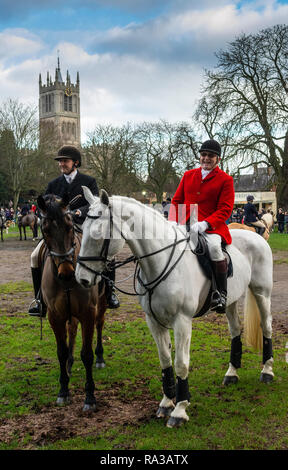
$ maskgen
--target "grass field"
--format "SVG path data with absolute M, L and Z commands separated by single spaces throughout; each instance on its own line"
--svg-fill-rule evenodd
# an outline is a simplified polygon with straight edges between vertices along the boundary
M 43 436 L 35 441 L 34 421 L 60 412 L 55 403 L 59 387 L 58 382 L 59 370 L 54 336 L 47 321 L 43 321 L 43 339 L 40 340 L 39 322 L 27 316 L 25 305 L 14 314 L 8 314 L 0 305 L 0 450 L 25 449 L 60 450 L 260 450 L 288 450 L 287 398 L 288 394 L 287 335 L 279 331 L 273 335 L 275 380 L 271 385 L 260 384 L 261 354 L 244 347 L 242 365 L 239 371 L 240 381 L 236 386 L 224 387 L 221 382 L 228 366 L 230 351 L 230 337 L 226 323 L 201 319 L 193 321 L 189 383 L 191 395 L 191 404 L 188 410 L 190 421 L 179 429 L 167 429 L 163 421 L 155 417 L 157 406 L 162 397 L 159 362 L 156 347 L 144 320 L 127 317 L 127 321 L 117 321 L 113 319 L 113 312 L 109 311 L 104 328 L 104 341 L 106 368 L 93 371 L 96 387 L 96 399 L 105 404 L 107 411 L 106 426 L 101 426 L 96 413 L 84 420 L 80 411 L 74 412 L 70 430 L 65 427 L 65 420 L 69 419 L 68 410 L 73 404 L 62 409 L 59 419 L 63 419 L 62 429 L 58 423 L 47 432 L 43 423 Z M 75 358 L 70 388 L 72 396 L 84 398 L 84 368 L 80 359 L 81 337 L 79 332 L 76 345 Z M 11 299 L 24 292 L 32 292 L 31 284 L 24 282 L 0 285 L 0 299 Z M 288 236 L 272 232 L 269 243 L 274 251 L 287 250 Z M 143 406 L 139 418 L 120 419 L 122 406 L 135 411 Z M 131 300 L 123 296 L 121 300 L 122 312 L 130 312 Z M 78 431 L 71 432 L 73 422 L 78 424 Z
M 139 450 L 148 449 L 175 450 L 188 449 L 288 449 L 287 401 L 283 398 L 288 395 L 287 365 L 285 358 L 285 339 L 280 336 L 274 338 L 275 381 L 268 386 L 259 382 L 261 359 L 259 354 L 245 348 L 239 385 L 224 388 L 221 384 L 229 359 L 230 342 L 226 325 L 217 325 L 198 320 L 194 321 L 191 350 L 190 387 L 191 395 L 190 420 L 182 429 L 168 430 L 162 420 L 158 421 L 153 415 L 157 408 L 156 404 L 161 398 L 160 372 L 156 348 L 143 319 L 125 323 L 107 321 L 105 328 L 105 345 L 107 368 L 95 371 L 96 391 L 108 397 L 117 387 L 118 400 L 140 403 L 142 395 L 155 401 L 155 408 L 151 410 L 151 418 L 131 424 L 113 425 L 100 433 L 91 421 L 91 431 L 83 436 L 49 441 L 49 436 L 38 446 L 44 449 L 91 449 L 98 450 L 129 449 Z M 17 315 L 17 319 L 1 315 L 1 328 L 3 333 L 0 337 L 0 422 L 17 417 L 39 413 L 44 408 L 56 407 L 55 402 L 58 391 L 58 362 L 56 358 L 54 337 L 46 321 L 44 328 L 44 339 L 39 341 L 39 330 L 25 315 Z M 80 360 L 80 341 L 78 336 L 71 386 L 72 395 L 84 389 L 84 369 Z M 0 445 L 0 450 L 29 448 L 34 440 L 31 431 L 19 436 L 16 427 L 11 441 Z

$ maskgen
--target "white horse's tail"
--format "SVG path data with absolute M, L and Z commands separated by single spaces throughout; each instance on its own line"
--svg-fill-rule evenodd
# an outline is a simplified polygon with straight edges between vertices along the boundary
M 255 297 L 253 293 L 250 288 L 248 288 L 245 296 L 244 307 L 244 333 L 243 337 L 245 345 L 251 347 L 257 351 L 261 351 L 263 347 L 263 336 L 260 319 L 260 313 L 256 301 Z

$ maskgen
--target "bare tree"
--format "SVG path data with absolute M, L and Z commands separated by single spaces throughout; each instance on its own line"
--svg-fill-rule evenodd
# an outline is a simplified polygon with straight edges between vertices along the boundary
M 14 208 L 17 208 L 20 194 L 28 194 L 32 191 L 39 192 L 43 192 L 52 176 L 56 176 L 57 171 L 54 160 L 51 157 L 51 142 L 54 140 L 52 135 L 47 135 L 45 140 L 39 146 L 39 125 L 37 108 L 21 103 L 17 100 L 9 99 L 0 106 L 0 166 L 1 172 L 5 177 L 9 190 L 13 200 Z
M 278 25 L 271 28 L 265 29 L 254 35 L 243 35 L 230 44 L 227 50 L 222 50 L 217 53 L 218 63 L 215 71 L 206 71 L 206 82 L 203 92 L 203 98 L 198 109 L 198 114 L 206 131 L 209 130 L 210 136 L 218 136 L 224 140 L 227 150 L 234 160 L 234 169 L 244 167 L 256 162 L 262 163 L 273 168 L 277 187 L 277 201 L 284 206 L 288 206 L 288 187 L 287 183 L 288 173 L 288 89 L 287 85 L 288 69 L 288 25 Z
M 166 192 L 169 186 L 170 192 L 173 185 L 175 190 L 179 181 L 179 176 L 188 165 L 188 154 L 190 155 L 190 149 L 187 140 L 184 143 L 184 128 L 187 132 L 187 126 L 183 124 L 172 124 L 162 120 L 155 123 L 144 122 L 138 125 L 137 130 L 137 141 L 142 157 L 141 159 L 142 163 L 141 171 L 142 175 L 142 180 L 145 181 L 145 188 L 155 193 L 157 198 L 157 202 L 161 202 L 163 197 L 163 192 Z M 187 134 L 187 139 L 192 136 Z
M 31 169 L 35 163 L 37 151 L 38 133 L 38 121 L 36 118 L 36 109 L 22 104 L 15 100 L 10 99 L 2 105 L 0 109 L 0 129 L 1 133 L 0 140 L 0 163 L 2 171 L 5 175 L 13 198 L 14 207 L 17 207 L 20 193 L 24 189 L 26 189 L 31 179 Z
M 139 190 L 139 184 L 137 164 L 139 160 L 138 157 L 138 151 L 134 137 L 134 131 L 129 123 L 120 127 L 115 127 L 109 124 L 107 125 L 97 125 L 93 131 L 88 133 L 88 139 L 84 147 L 84 152 L 85 164 L 88 170 L 96 178 L 98 186 L 105 189 L 111 194 L 116 194 L 129 195 L 134 191 Z

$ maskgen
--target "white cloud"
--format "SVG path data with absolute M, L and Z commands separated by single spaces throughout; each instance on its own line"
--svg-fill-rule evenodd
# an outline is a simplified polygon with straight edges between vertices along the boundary
M 37 37 L 26 30 L 22 29 L 7 29 L 0 33 L 0 59 L 5 60 L 13 59 L 17 58 L 30 56 L 36 53 L 39 53 L 43 48 L 43 44 L 41 40 Z
M 48 70 L 54 78 L 58 48 L 60 52 L 62 76 L 66 78 L 66 70 L 69 69 L 72 82 L 76 81 L 76 71 L 80 72 L 81 122 L 83 138 L 87 129 L 91 129 L 98 123 L 108 123 L 117 124 L 164 118 L 170 121 L 189 120 L 193 112 L 203 76 L 203 66 L 210 68 L 215 64 L 214 52 L 227 45 L 243 32 L 254 33 L 264 28 L 284 21 L 288 16 L 288 5 L 281 5 L 273 1 L 265 1 L 250 2 L 237 9 L 234 1 L 226 2 L 222 1 L 221 6 L 214 7 L 216 2 L 202 2 L 201 7 L 188 8 L 189 3 L 183 1 L 187 9 L 180 11 L 174 7 L 173 14 L 167 14 L 141 24 L 130 24 L 123 28 L 117 26 L 105 32 L 77 31 L 72 41 L 72 32 L 53 32 L 54 44 L 49 47 L 42 38 L 49 36 L 47 31 L 37 35 L 23 29 L 5 30 L 0 34 L 0 65 L 1 99 L 18 98 L 24 102 L 38 104 L 38 77 L 40 72 L 44 81 Z M 204 3 L 209 5 L 208 9 L 203 7 Z M 58 34 L 57 45 L 54 40 Z

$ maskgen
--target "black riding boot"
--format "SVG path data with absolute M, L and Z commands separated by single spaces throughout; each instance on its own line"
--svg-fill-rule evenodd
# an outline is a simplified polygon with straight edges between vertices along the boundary
M 30 316 L 40 317 L 44 318 L 46 315 L 47 308 L 42 299 L 41 291 L 41 287 L 42 271 L 40 267 L 34 268 L 32 266 L 31 271 L 35 297 L 34 301 L 30 305 L 35 304 L 34 306 L 29 308 L 28 312 Z
M 115 292 L 115 289 L 113 284 L 115 280 L 115 270 L 112 262 L 111 264 L 111 268 L 113 268 L 105 272 L 104 275 L 110 279 L 105 279 L 105 287 L 106 299 L 108 308 L 115 309 L 121 306 L 118 298 Z
M 258 231 L 259 235 L 263 237 L 263 233 L 264 234 L 266 229 L 264 228 L 266 227 L 258 227 L 259 231 L 259 233 Z
M 227 273 L 228 269 L 227 264 L 227 259 L 222 260 L 224 261 L 212 262 L 213 270 L 215 277 L 217 288 L 218 290 L 212 294 L 210 310 L 216 311 L 216 313 L 226 313 L 227 287 Z

